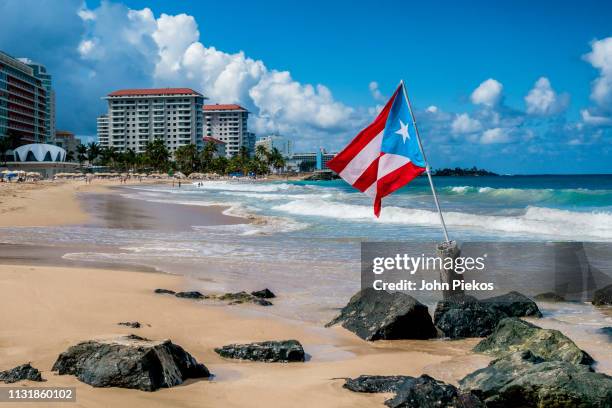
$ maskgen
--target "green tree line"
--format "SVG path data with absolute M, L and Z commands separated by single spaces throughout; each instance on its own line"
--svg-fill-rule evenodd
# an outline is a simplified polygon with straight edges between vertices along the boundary
M 250 157 L 246 148 L 242 147 L 237 155 L 229 159 L 225 157 L 215 157 L 216 147 L 214 143 L 208 142 L 200 152 L 194 144 L 182 146 L 175 150 L 174 161 L 170 152 L 162 140 L 158 139 L 147 143 L 143 152 L 138 153 L 130 148 L 123 152 L 118 151 L 116 147 L 101 147 L 98 143 L 92 142 L 86 145 L 80 144 L 76 149 L 76 159 L 81 165 L 86 162 L 92 165 L 106 166 L 119 171 L 141 171 L 152 170 L 160 172 L 180 171 L 188 175 L 194 172 L 212 172 L 223 175 L 236 172 L 246 174 L 253 173 L 257 175 L 262 175 L 270 173 L 270 171 L 284 168 L 285 161 L 281 153 L 275 148 L 270 151 L 259 145 L 254 157 Z

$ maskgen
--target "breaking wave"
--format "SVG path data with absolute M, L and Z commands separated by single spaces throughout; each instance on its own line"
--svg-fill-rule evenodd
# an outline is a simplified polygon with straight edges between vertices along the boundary
M 444 213 L 447 225 L 460 228 L 499 231 L 522 234 L 530 234 L 542 236 L 561 237 L 565 239 L 597 238 L 604 239 L 612 239 L 612 212 L 579 212 L 530 206 L 523 214 L 515 215 L 483 215 L 452 211 Z M 439 219 L 437 213 L 429 210 L 413 209 L 390 206 L 385 207 L 380 218 L 376 219 L 372 216 L 372 206 L 348 204 L 326 201 L 318 199 L 309 200 L 296 200 L 273 207 L 274 210 L 296 215 L 327 217 L 344 220 L 353 220 L 363 222 L 376 222 L 392 224 L 424 226 L 439 226 Z

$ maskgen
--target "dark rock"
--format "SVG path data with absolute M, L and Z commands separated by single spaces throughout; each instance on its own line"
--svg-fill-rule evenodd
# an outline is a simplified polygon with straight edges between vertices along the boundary
M 599 329 L 598 328 L 598 333 L 603 334 L 608 336 L 608 340 L 611 341 L 612 341 L 612 327 L 603 327 Z
M 326 327 L 341 323 L 344 328 L 353 332 L 363 339 L 367 341 L 401 339 L 426 339 L 436 337 L 437 333 L 426 306 L 407 294 L 396 292 L 391 293 L 384 291 L 378 291 L 372 288 L 367 288 L 354 295 L 346 306 L 341 310 L 340 315 L 327 324 Z
M 274 293 L 270 290 L 268 288 L 264 288 L 266 289 L 251 292 L 251 295 L 255 296 L 255 297 L 267 299 L 276 297 Z
M 609 285 L 594 292 L 592 303 L 593 305 L 597 306 L 612 305 L 612 284 Z
M 180 346 L 173 344 L 170 340 L 156 341 L 151 341 L 135 335 L 112 340 L 96 340 L 83 342 L 71 347 L 60 355 L 51 369 L 61 375 L 69 374 L 74 375 L 81 381 L 95 387 L 116 387 L 138 389 L 145 391 L 153 391 L 163 387 L 171 387 L 182 383 L 189 378 L 196 378 L 209 377 L 210 373 L 204 365 L 199 363 Z
M 142 325 L 138 322 L 137 321 L 133 322 L 122 322 L 116 323 L 119 325 L 126 326 L 132 328 L 140 328 L 141 326 Z
M 216 299 L 229 302 L 229 305 L 249 303 L 257 304 L 263 306 L 269 306 L 274 303 L 259 297 L 253 295 L 244 291 L 240 292 L 232 293 L 227 293 L 223 295 L 217 296 Z
M 161 294 L 171 294 L 173 295 L 177 292 L 171 290 L 160 288 L 154 290 L 154 293 Z
M 594 362 L 591 356 L 576 346 L 574 342 L 557 330 L 544 329 L 517 318 L 504 318 L 498 325 L 492 334 L 475 346 L 474 351 L 500 357 L 520 351 L 529 351 L 535 356 L 547 361 L 559 360 L 575 364 L 581 364 L 590 365 Z
M 506 314 L 496 308 L 492 308 L 480 302 L 475 298 L 471 296 L 458 294 L 453 296 L 448 299 L 438 302 L 434 315 L 434 324 L 443 332 L 445 336 L 453 339 L 457 338 L 472 337 L 484 337 L 491 333 L 501 319 L 505 318 Z
M 427 375 L 422 376 L 404 381 L 399 388 L 395 397 L 386 401 L 384 404 L 391 408 L 453 408 L 484 407 L 484 405 L 476 396 L 468 394 L 462 395 L 458 392 L 457 388 L 452 385 L 439 381 Z
M 545 292 L 534 296 L 534 299 L 539 301 L 550 302 L 566 302 L 566 300 L 564 297 L 553 292 Z
M 204 299 L 205 297 L 203 294 L 198 291 L 187 291 L 183 292 L 179 292 L 175 293 L 175 296 L 180 298 L 199 299 Z
M 27 363 L 8 370 L 0 372 L 0 381 L 7 383 L 14 383 L 18 381 L 25 380 L 35 381 L 39 382 L 43 381 L 41 374 L 38 369 L 32 367 L 30 363 Z
M 397 375 L 397 376 L 364 375 L 363 375 L 356 378 L 347 378 L 343 387 L 354 392 L 373 393 L 391 392 L 395 393 L 404 382 L 410 379 L 414 379 L 414 377 Z
M 529 351 L 523 351 L 492 361 L 488 367 L 478 370 L 459 381 L 461 390 L 470 392 L 478 397 L 489 407 L 499 408 L 548 407 L 562 408 L 579 407 L 609 408 L 612 400 L 612 377 L 604 374 L 592 372 L 588 366 L 579 364 L 573 364 L 566 361 L 544 361 Z
M 245 344 L 232 344 L 224 346 L 220 348 L 215 348 L 215 350 L 221 357 L 247 360 L 267 362 L 301 362 L 305 361 L 305 354 L 302 345 L 296 340 L 287 340 L 283 341 L 268 341 Z
M 454 295 L 438 303 L 434 315 L 434 324 L 442 331 L 446 337 L 452 338 L 475 337 L 484 337 L 490 334 L 502 319 L 508 317 L 536 316 L 541 317 L 540 311 L 532 300 L 517 292 L 511 292 L 504 295 L 486 299 L 480 301 L 472 296 L 461 294 Z
M 509 317 L 524 317 L 528 316 L 541 318 L 542 315 L 536 303 L 526 296 L 516 291 L 513 291 L 506 294 L 481 300 L 482 303 L 505 313 Z

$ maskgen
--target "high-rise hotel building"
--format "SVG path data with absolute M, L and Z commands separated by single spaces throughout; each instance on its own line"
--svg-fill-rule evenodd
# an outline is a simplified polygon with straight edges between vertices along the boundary
M 40 78 L 36 77 L 34 69 L 30 66 L 0 51 L 0 138 L 12 135 L 20 139 L 21 143 L 47 142 L 52 137 L 50 133 L 50 112 L 47 105 L 49 99 L 45 86 Z
M 46 67 L 27 58 L 19 58 L 20 61 L 25 63 L 32 68 L 34 76 L 40 80 L 46 93 L 46 109 L 47 117 L 45 123 L 46 132 L 45 137 L 45 143 L 55 144 L 56 122 L 56 113 L 55 92 L 52 86 L 52 76 L 47 71 Z
M 232 157 L 239 153 L 241 147 L 246 147 L 251 154 L 254 148 L 255 140 L 255 135 L 247 131 L 248 111 L 239 105 L 233 104 L 204 105 L 204 136 L 214 138 L 225 142 L 226 152 L 227 157 Z
M 103 128 L 107 123 L 108 129 L 107 138 L 102 137 L 98 140 L 102 146 L 114 146 L 120 151 L 131 149 L 137 152 L 144 152 L 146 143 L 158 139 L 163 140 L 170 152 L 174 153 L 178 147 L 191 144 L 195 144 L 198 148 L 202 148 L 203 122 L 203 113 L 202 108 L 205 99 L 203 95 L 189 88 L 163 88 L 159 89 L 128 89 L 115 91 L 105 97 L 108 103 L 108 118 L 98 117 L 98 134 L 105 135 Z

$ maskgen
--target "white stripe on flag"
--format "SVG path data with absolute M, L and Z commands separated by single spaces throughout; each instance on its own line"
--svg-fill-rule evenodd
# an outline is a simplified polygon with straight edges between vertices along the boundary
M 380 152 L 384 129 L 362 149 L 347 165 L 340 173 L 339 176 L 352 185 L 354 184 L 375 159 L 376 160 L 380 156 Z
M 401 155 L 389 154 L 387 153 L 380 157 L 378 165 L 378 174 L 377 179 L 380 179 L 390 173 L 405 165 L 411 161 L 406 157 Z
M 377 193 L 377 181 L 375 181 L 375 182 L 371 184 L 369 188 L 364 191 L 364 193 L 368 196 L 372 198 L 375 198 Z

